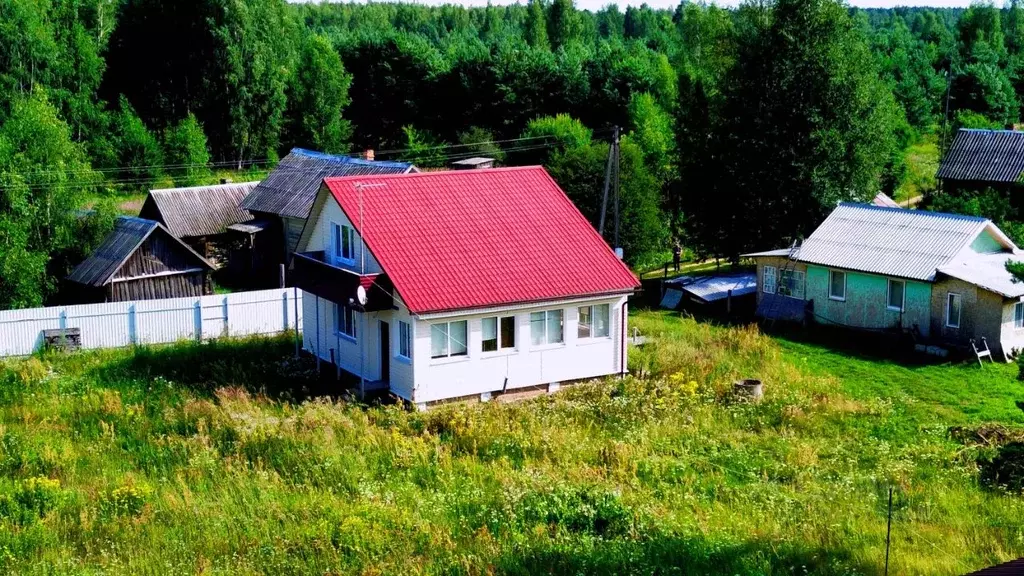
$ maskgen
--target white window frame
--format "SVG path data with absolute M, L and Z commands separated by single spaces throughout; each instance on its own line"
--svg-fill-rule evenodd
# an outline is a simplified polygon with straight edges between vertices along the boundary
M 483 333 L 483 326 L 486 321 L 491 320 L 495 321 L 495 328 L 496 348 L 493 350 L 484 350 L 483 347 L 484 338 L 481 339 L 481 352 L 484 354 L 491 354 L 516 350 L 517 335 L 516 332 L 516 316 L 498 316 L 489 316 L 481 319 L 481 333 Z M 512 343 L 508 347 L 502 340 L 502 323 L 509 319 L 512 323 Z
M 442 360 L 450 358 L 464 359 L 469 357 L 469 348 L 468 343 L 469 337 L 468 320 L 452 320 L 454 321 L 437 322 L 430 324 L 431 328 L 431 360 Z M 466 342 L 463 343 L 463 351 L 459 353 L 452 353 L 452 333 L 451 326 L 455 324 L 461 324 L 465 325 Z M 434 355 L 433 350 L 433 332 L 435 327 L 445 326 L 447 341 L 444 355 Z
M 905 312 L 906 290 L 906 283 L 904 280 L 889 278 L 887 286 L 887 292 L 886 309 L 893 311 Z M 901 303 L 900 307 L 895 307 L 891 305 L 892 297 L 891 299 L 893 283 L 898 283 L 902 285 Z
M 551 309 L 531 312 L 529 317 L 530 327 L 530 345 L 537 347 L 564 346 L 565 342 L 565 313 L 564 309 Z M 556 312 L 560 313 L 561 338 L 557 341 L 551 341 L 548 332 L 549 319 L 548 315 Z M 543 314 L 544 318 L 543 324 L 544 328 L 544 339 L 543 343 L 533 344 L 533 316 L 537 314 Z
M 357 317 L 358 312 L 349 306 L 339 304 L 335 304 L 334 316 L 335 328 L 335 334 L 345 339 L 355 342 L 358 336 L 357 327 L 358 324 Z
M 398 322 L 398 337 L 396 357 L 400 359 L 411 361 L 412 347 L 411 325 L 407 322 L 400 320 Z
M 330 244 L 332 253 L 335 261 L 352 265 L 356 263 L 354 230 L 351 226 L 336 223 L 332 223 Z M 349 256 L 344 255 L 345 240 L 348 239 Z
M 959 329 L 961 324 L 962 314 L 962 297 L 960 293 L 948 292 L 946 302 L 945 327 Z M 957 315 L 955 323 L 950 322 L 951 301 L 955 298 L 957 301 Z
M 777 290 L 778 280 L 777 268 L 774 266 L 764 265 L 762 273 L 762 291 L 767 294 L 776 294 Z M 769 277 L 771 280 L 769 283 Z
M 594 304 L 578 307 L 577 328 L 577 339 L 582 340 L 607 339 L 611 337 L 610 329 L 611 315 L 611 308 L 610 304 Z M 603 309 L 605 316 L 604 328 L 606 333 L 600 335 L 596 334 L 598 310 Z M 582 313 L 584 309 L 589 310 L 590 325 L 583 325 L 582 319 L 583 315 Z M 582 334 L 583 327 L 586 326 L 588 331 L 587 335 Z
M 1016 302 L 1014 308 L 1014 325 L 1015 329 L 1019 330 L 1024 329 L 1024 302 Z
M 847 284 L 847 272 L 840 270 L 835 270 L 829 269 L 829 282 L 828 295 L 830 300 L 842 302 L 846 302 Z M 833 293 L 834 281 L 834 275 L 841 274 L 842 276 L 842 295 L 837 295 Z

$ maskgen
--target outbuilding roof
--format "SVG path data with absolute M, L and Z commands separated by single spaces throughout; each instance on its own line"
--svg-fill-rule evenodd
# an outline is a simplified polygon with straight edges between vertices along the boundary
M 215 235 L 223 232 L 231 225 L 250 220 L 253 216 L 238 205 L 260 182 L 247 182 L 216 185 L 151 190 L 140 212 L 140 217 L 160 221 L 177 238 Z
M 241 209 L 298 218 L 306 218 L 325 177 L 370 176 L 407 173 L 415 170 L 413 164 L 402 162 L 364 160 L 345 156 L 333 155 L 295 148 L 248 194 L 241 204 Z
M 387 176 L 326 178 L 326 188 L 353 223 L 410 311 L 416 314 L 434 313 L 631 292 L 640 285 L 637 279 L 541 166 L 423 173 Z
M 1024 171 L 1024 132 L 1008 130 L 959 129 L 949 150 L 941 162 L 937 178 L 948 180 L 1011 183 L 1019 182 Z
M 936 270 L 949 262 L 983 230 L 988 228 L 1009 246 L 1014 246 L 990 221 L 979 217 L 847 203 L 841 203 L 800 247 L 798 259 L 802 262 L 891 276 L 930 281 L 934 279 Z
M 946 275 L 969 283 L 1007 298 L 1016 298 L 1024 296 L 1024 283 L 1015 281 L 1013 277 L 1005 268 L 1008 261 L 1024 261 L 1024 253 L 1017 251 L 1013 253 L 1003 253 L 983 254 L 969 253 L 940 268 L 939 272 Z
M 680 290 L 706 302 L 713 302 L 725 299 L 730 296 L 737 297 L 756 292 L 757 278 L 756 272 L 740 272 L 712 275 L 702 275 L 682 276 L 666 281 L 666 286 Z
M 74 268 L 68 278 L 69 281 L 90 286 L 100 287 L 108 283 L 131 256 L 153 233 L 166 233 L 171 242 L 175 242 L 194 256 L 198 265 L 213 270 L 213 265 L 172 234 L 158 222 L 141 218 L 121 216 L 117 219 L 112 230 L 92 255 Z

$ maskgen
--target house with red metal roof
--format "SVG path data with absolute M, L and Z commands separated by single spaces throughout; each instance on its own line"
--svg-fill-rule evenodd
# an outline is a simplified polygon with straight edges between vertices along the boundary
M 364 390 L 384 389 L 422 408 L 432 402 L 457 398 L 477 398 L 486 401 L 496 394 L 533 389 L 555 391 L 561 383 L 626 372 L 627 298 L 640 283 L 542 167 L 519 167 L 424 173 L 326 178 L 316 198 L 293 260 L 295 284 L 303 290 L 303 349 L 361 379 Z

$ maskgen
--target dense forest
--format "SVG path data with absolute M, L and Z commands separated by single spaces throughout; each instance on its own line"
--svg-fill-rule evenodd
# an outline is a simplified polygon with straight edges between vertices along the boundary
M 182 186 L 208 180 L 213 170 L 270 166 L 293 145 L 341 153 L 373 148 L 380 159 L 403 159 L 434 167 L 468 155 L 489 154 L 506 164 L 543 163 L 587 216 L 596 221 L 613 127 L 621 127 L 622 247 L 634 266 L 655 262 L 676 244 L 699 255 L 732 259 L 745 250 L 780 247 L 809 232 L 839 199 L 863 200 L 898 189 L 908 178 L 907 149 L 927 137 L 944 146 L 957 126 L 1006 127 L 1020 120 L 1024 103 L 1024 13 L 1016 0 L 1005 6 L 977 5 L 967 9 L 858 10 L 834 0 L 758 0 L 733 9 L 683 2 L 673 10 L 609 6 L 595 13 L 575 9 L 571 0 L 533 0 L 526 4 L 477 8 L 399 4 L 291 4 L 278 0 L 0 0 L 0 306 L 29 306 L 47 302 L 70 265 L 89 250 L 112 218 L 109 205 L 101 201 L 87 217 L 79 210 L 93 198 L 132 193 L 169 180 Z M 1016 208 L 988 191 L 950 199 L 925 188 L 926 206 L 985 214 L 1016 230 Z

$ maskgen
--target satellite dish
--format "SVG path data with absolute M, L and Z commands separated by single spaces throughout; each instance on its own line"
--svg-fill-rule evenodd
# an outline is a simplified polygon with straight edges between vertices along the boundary
M 361 306 L 366 306 L 368 299 L 366 289 L 360 285 L 357 289 L 356 294 L 356 298 L 358 302 Z

